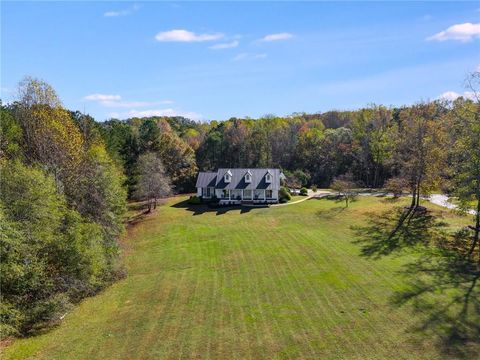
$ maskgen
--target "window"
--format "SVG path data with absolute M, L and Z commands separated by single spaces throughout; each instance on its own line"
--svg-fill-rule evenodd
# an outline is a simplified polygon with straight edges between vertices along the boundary
M 270 183 L 272 181 L 271 176 L 271 174 L 267 173 L 265 177 L 265 181 L 268 183 Z
M 228 170 L 224 175 L 224 182 L 226 183 L 230 183 L 231 181 L 232 174 L 230 170 Z
M 252 197 L 252 190 L 248 190 L 247 189 L 243 190 L 243 195 L 244 199 L 251 199 Z
M 251 175 L 247 174 L 245 176 L 245 181 L 246 183 L 250 183 L 251 181 Z
M 266 198 L 273 198 L 273 191 L 271 190 L 266 190 Z
M 222 192 L 222 198 L 227 198 L 229 197 L 228 190 L 223 189 Z

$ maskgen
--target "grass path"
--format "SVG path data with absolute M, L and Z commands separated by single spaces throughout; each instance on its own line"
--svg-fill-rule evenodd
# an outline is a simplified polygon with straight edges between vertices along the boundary
M 410 331 L 419 319 L 413 316 L 410 307 L 393 307 L 389 300 L 393 292 L 406 286 L 398 271 L 409 255 L 373 260 L 361 257 L 359 247 L 353 243 L 351 225 L 362 224 L 368 212 L 384 210 L 393 205 L 388 201 L 376 198 L 362 198 L 345 209 L 333 201 L 312 199 L 289 207 L 238 209 L 219 212 L 206 209 L 194 212 L 178 203 L 184 198 L 175 198 L 160 207 L 157 213 L 130 229 L 125 245 L 127 250 L 125 260 L 129 276 L 95 297 L 86 300 L 67 316 L 61 326 L 44 335 L 16 341 L 4 351 L 1 359 L 310 359 L 441 359 L 433 340 Z M 445 220 L 456 226 L 467 221 L 445 211 Z

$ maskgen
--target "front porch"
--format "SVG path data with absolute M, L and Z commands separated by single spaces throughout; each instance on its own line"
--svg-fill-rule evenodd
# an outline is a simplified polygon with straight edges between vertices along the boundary
M 241 190 L 235 189 L 233 190 L 225 189 L 223 190 L 218 190 L 217 197 L 219 199 L 219 203 L 223 205 L 227 204 L 232 205 L 249 204 L 272 203 L 278 203 L 278 198 L 275 192 L 271 190 L 255 189 L 257 190 Z

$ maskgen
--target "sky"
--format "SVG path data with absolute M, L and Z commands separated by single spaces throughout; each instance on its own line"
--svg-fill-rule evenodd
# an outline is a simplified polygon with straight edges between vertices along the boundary
M 259 117 L 267 114 L 286 115 L 296 112 L 322 112 L 330 110 L 349 110 L 373 104 L 400 106 L 441 97 L 451 99 L 465 93 L 464 80 L 467 74 L 480 68 L 480 2 L 167 2 L 23 2 L 1 1 L 1 98 L 4 103 L 14 100 L 17 83 L 27 75 L 43 79 L 56 89 L 66 108 L 87 112 L 100 122 L 113 117 L 122 119 L 134 116 L 179 115 L 202 121 L 227 119 L 231 117 Z

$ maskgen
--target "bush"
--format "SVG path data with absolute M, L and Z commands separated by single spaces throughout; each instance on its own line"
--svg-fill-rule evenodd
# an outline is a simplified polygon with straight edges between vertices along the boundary
M 303 187 L 300 189 L 300 195 L 305 196 L 307 196 L 308 192 L 307 188 Z
M 202 203 L 202 198 L 195 195 L 194 196 L 190 196 L 188 203 L 194 205 L 198 205 Z
M 395 178 L 391 178 L 386 182 L 385 187 L 384 185 L 386 191 L 391 192 L 395 198 L 401 196 L 404 190 L 404 189 L 408 187 L 408 184 L 406 180 L 402 178 L 396 177 Z
M 279 191 L 279 200 L 281 203 L 285 203 L 292 199 L 288 189 L 284 187 L 281 187 Z
M 315 186 L 312 186 L 312 191 L 315 192 L 318 190 L 317 186 L 313 185 Z

